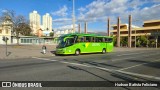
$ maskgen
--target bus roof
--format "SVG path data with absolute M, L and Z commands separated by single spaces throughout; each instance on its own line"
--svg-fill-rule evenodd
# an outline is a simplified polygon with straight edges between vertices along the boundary
M 67 34 L 60 36 L 60 38 L 73 36 L 75 35 L 80 36 L 90 36 L 103 37 L 107 37 L 112 38 L 108 36 L 104 36 L 96 34 L 91 34 L 79 33 L 73 33 L 71 34 Z

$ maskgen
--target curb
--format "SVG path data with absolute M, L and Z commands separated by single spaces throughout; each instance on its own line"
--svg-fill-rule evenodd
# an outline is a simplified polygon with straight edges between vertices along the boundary
M 0 60 L 12 60 L 21 59 L 25 59 L 35 57 L 42 57 L 40 58 L 47 57 L 51 57 L 56 56 L 54 54 L 52 55 L 44 55 L 34 56 L 22 57 L 14 56 L 16 57 L 8 57 L 0 58 Z

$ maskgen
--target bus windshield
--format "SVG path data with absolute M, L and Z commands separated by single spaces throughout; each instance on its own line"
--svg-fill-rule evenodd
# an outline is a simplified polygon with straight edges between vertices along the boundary
M 61 48 L 65 47 L 65 42 L 63 38 L 59 39 L 59 42 L 57 48 Z
M 62 38 L 60 39 L 60 43 L 58 44 L 58 48 L 62 48 L 73 45 L 74 43 L 74 38 L 72 37 L 68 37 L 66 38 Z

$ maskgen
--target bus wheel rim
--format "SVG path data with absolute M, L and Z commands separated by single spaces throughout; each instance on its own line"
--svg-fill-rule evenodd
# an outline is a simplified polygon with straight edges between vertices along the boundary
M 102 52 L 105 53 L 106 51 L 105 52 L 104 48 Z
M 76 52 L 77 56 L 79 53 L 78 49 Z

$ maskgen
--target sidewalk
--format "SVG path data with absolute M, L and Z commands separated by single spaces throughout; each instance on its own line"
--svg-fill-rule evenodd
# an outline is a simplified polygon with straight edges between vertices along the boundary
M 42 45 L 19 45 L 21 46 L 15 45 L 9 45 L 8 48 L 8 54 L 6 57 L 6 50 L 5 45 L 0 45 L 0 60 L 11 59 L 24 58 L 39 57 L 45 57 L 54 56 L 56 55 L 52 52 L 54 52 L 56 48 L 56 45 L 46 45 L 47 49 L 47 53 L 45 54 L 40 53 L 42 52 Z M 160 50 L 160 48 L 156 49 L 157 48 L 119 48 L 115 47 L 113 51 L 114 52 L 122 52 L 133 51 L 137 51 L 137 52 L 141 50 Z
M 131 47 L 133 48 L 123 47 L 118 48 L 120 47 L 114 47 L 113 53 L 114 52 L 120 52 L 133 51 L 137 51 L 137 52 L 141 50 L 160 50 L 160 48 L 140 48 L 136 47 L 138 48 Z
M 51 56 L 55 56 L 53 53 L 54 49 L 55 51 L 56 45 L 46 45 L 47 49 L 47 53 L 45 54 L 40 53 L 42 52 L 42 45 L 19 45 L 21 46 L 15 45 L 11 45 L 7 47 L 8 51 L 7 49 L 8 53 L 6 57 L 6 49 L 5 45 L 1 46 L 3 45 L 0 45 L 0 60 L 6 59 L 10 59 L 23 58 L 38 57 L 44 57 Z

